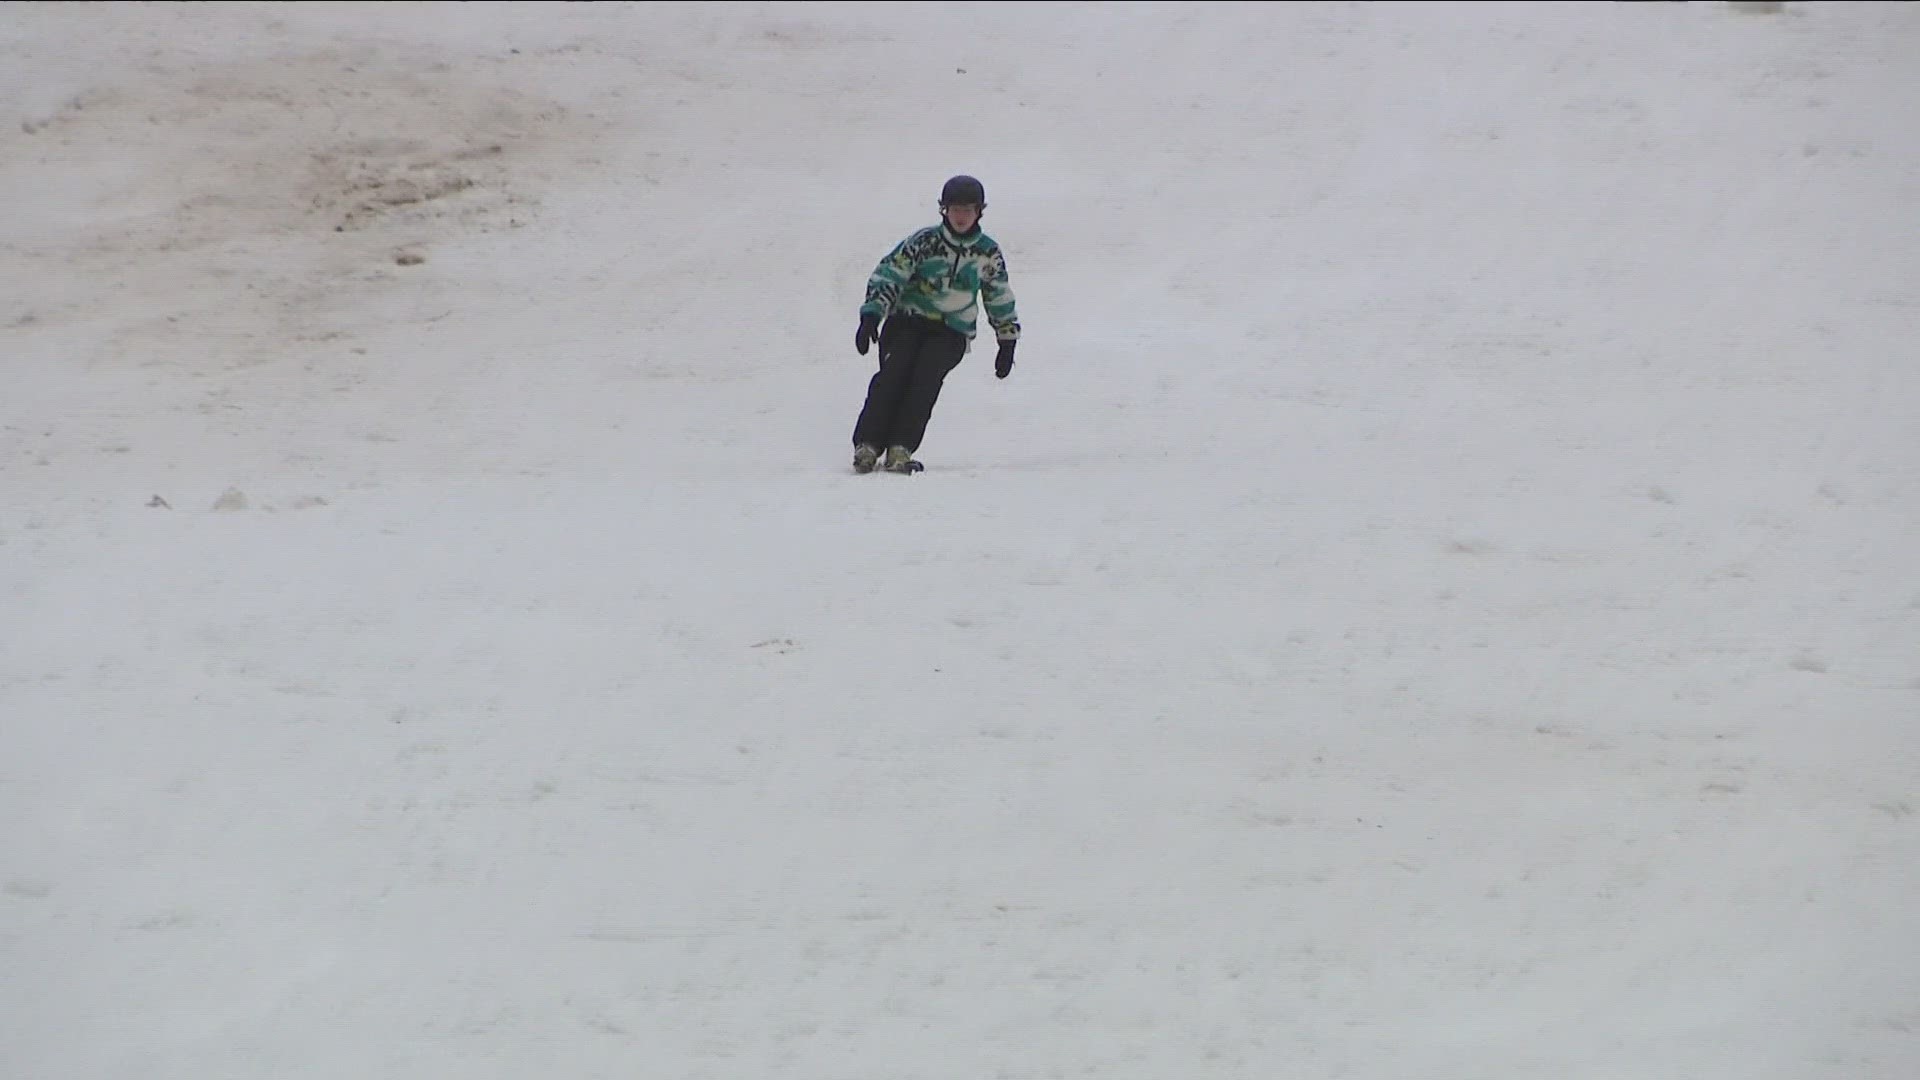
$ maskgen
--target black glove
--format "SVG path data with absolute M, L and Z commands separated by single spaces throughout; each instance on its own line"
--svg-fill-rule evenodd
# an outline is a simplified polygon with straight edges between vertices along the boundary
M 997 378 L 1002 379 L 1007 378 L 1014 364 L 1014 355 L 1016 340 L 1006 339 L 999 342 L 998 351 L 995 362 L 995 373 Z
M 870 343 L 878 341 L 880 333 L 879 326 L 881 317 L 870 314 L 862 314 L 855 338 L 855 346 L 858 353 L 863 356 L 867 354 Z

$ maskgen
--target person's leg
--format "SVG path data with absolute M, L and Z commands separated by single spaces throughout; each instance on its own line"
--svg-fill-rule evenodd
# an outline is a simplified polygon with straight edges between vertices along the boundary
M 917 451 L 922 444 L 945 378 L 959 365 L 966 352 L 967 340 L 962 334 L 942 326 L 935 326 L 922 341 L 888 439 L 884 445 L 904 447 L 910 454 Z
M 853 441 L 856 447 L 871 447 L 883 451 L 889 444 L 889 438 L 897 416 L 913 380 L 916 356 L 922 336 L 914 323 L 925 321 L 909 318 L 890 318 L 882 326 L 879 343 L 878 369 L 870 379 L 866 397 L 853 432 Z

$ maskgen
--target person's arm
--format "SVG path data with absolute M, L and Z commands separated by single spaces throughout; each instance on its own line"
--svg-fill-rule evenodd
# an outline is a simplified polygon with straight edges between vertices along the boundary
M 1018 340 L 1021 330 L 1014 292 L 1010 284 L 1004 253 L 996 245 L 982 276 L 982 294 L 986 316 L 998 339 L 1003 343 Z
M 912 276 L 919 261 L 917 247 L 920 234 L 916 233 L 897 244 L 876 266 L 867 283 L 864 301 L 859 311 L 862 317 L 882 318 L 888 313 Z

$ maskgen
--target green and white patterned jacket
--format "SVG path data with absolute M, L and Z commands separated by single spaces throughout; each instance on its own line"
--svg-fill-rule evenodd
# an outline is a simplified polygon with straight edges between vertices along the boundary
M 936 319 L 971 340 L 976 336 L 981 297 L 987 319 L 999 340 L 1018 340 L 1020 327 L 1004 256 L 998 244 L 978 227 L 969 235 L 958 235 L 945 222 L 918 230 L 898 244 L 877 266 L 869 280 L 860 313 L 885 317 L 894 312 Z

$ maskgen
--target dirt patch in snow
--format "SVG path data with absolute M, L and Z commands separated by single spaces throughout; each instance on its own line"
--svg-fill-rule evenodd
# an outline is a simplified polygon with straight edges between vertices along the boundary
M 7 186 L 30 191 L 28 169 L 48 191 L 46 226 L 24 236 L 13 252 L 35 270 L 35 295 L 16 299 L 37 323 L 114 305 L 125 331 L 148 331 L 160 346 L 185 323 L 203 332 L 281 342 L 313 339 L 361 294 L 376 294 L 404 266 L 418 266 L 438 240 L 536 224 L 545 189 L 591 165 L 599 122 L 517 87 L 498 65 L 453 65 L 435 57 L 370 48 L 334 49 L 207 67 L 144 66 L 74 95 L 0 135 Z

